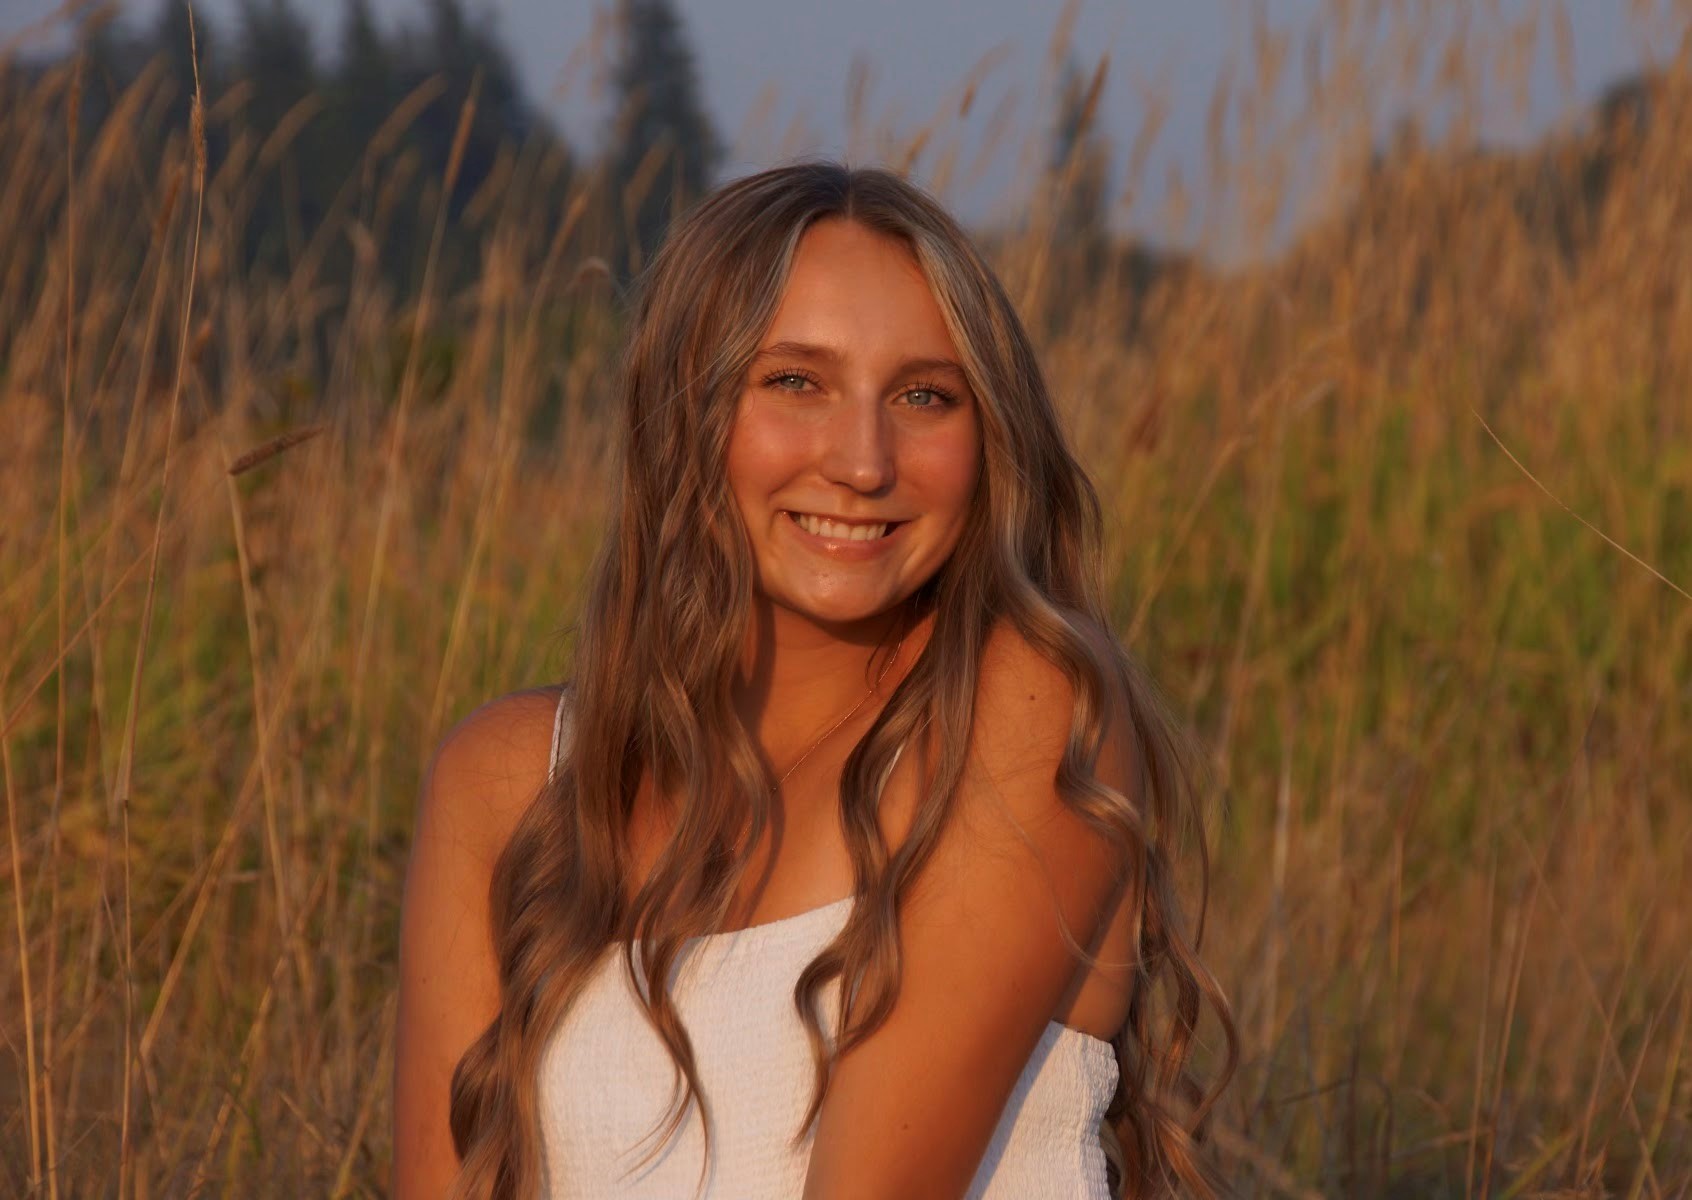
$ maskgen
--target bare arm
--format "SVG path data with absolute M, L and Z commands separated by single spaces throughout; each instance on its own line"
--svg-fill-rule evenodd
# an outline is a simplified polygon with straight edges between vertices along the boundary
M 402 905 L 394 1079 L 392 1195 L 398 1200 L 432 1200 L 445 1195 L 459 1167 L 447 1120 L 450 1081 L 458 1060 L 499 1011 L 498 978 L 489 929 L 488 894 L 493 865 L 515 825 L 545 781 L 557 687 L 513 693 L 484 705 L 455 726 L 437 748 L 422 786 Z
M 1014 1085 L 1082 964 L 1063 939 L 1059 915 L 1078 944 L 1088 946 L 1120 893 L 1117 855 L 1105 838 L 1073 813 L 1056 793 L 1055 774 L 1072 723 L 1073 689 L 1064 675 L 1013 633 L 998 633 L 984 657 L 970 765 L 951 821 L 901 913 L 902 977 L 898 998 L 886 1023 L 841 1058 L 820 1112 L 804 1200 L 891 1200 L 896 1197 L 962 1197 L 971 1183 Z M 1120 730 L 1113 730 L 1097 768 L 1103 781 L 1122 790 L 1126 777 Z

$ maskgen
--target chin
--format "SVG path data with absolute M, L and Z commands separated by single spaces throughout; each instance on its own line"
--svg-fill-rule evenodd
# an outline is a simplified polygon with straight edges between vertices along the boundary
M 816 624 L 826 626 L 849 626 L 880 616 L 897 606 L 900 599 L 882 596 L 870 597 L 851 597 L 842 596 L 826 598 L 806 597 L 783 597 L 777 602 L 794 613 Z

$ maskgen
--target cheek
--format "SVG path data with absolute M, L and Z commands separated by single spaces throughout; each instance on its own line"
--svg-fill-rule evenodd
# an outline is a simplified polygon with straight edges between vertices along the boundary
M 910 446 L 905 457 L 906 478 L 917 483 L 926 504 L 934 511 L 948 511 L 959 520 L 967 509 L 974 493 L 980 469 L 980 440 L 971 426 L 920 440 Z
M 757 504 L 791 476 L 795 454 L 794 441 L 790 433 L 778 428 L 778 423 L 761 418 L 756 406 L 742 407 L 731 432 L 726 454 L 726 470 L 731 490 L 743 508 L 749 504 Z

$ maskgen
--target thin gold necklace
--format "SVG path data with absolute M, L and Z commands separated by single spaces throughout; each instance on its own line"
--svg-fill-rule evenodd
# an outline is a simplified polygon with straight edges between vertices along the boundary
M 903 634 L 887 662 L 878 675 L 870 690 L 853 705 L 851 709 L 817 739 L 783 774 L 771 788 L 772 794 L 777 793 L 788 777 L 824 742 L 858 712 L 871 696 L 878 691 L 883 680 L 898 656 L 905 639 Z

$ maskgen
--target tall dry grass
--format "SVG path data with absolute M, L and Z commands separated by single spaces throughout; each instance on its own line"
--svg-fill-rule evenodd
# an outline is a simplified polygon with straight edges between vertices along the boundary
M 1167 182 L 1171 221 L 1266 251 L 1295 203 L 1322 213 L 1296 241 L 1225 272 L 1178 260 L 1147 280 L 1129 256 L 1081 259 L 1060 229 L 1061 179 L 992 253 L 1040 337 L 1057 394 L 1110 508 L 1118 626 L 1195 724 L 1217 766 L 1217 863 L 1206 946 L 1236 1006 L 1247 1053 L 1212 1142 L 1243 1195 L 1670 1197 L 1692 1190 L 1691 890 L 1692 678 L 1692 85 L 1683 56 L 1628 104 L 1520 154 L 1482 153 L 1475 137 L 1487 88 L 1519 78 L 1526 45 L 1571 52 L 1554 6 L 1480 38 L 1487 10 L 1333 2 L 1311 43 L 1259 28 L 1251 56 L 1217 86 L 1205 187 Z M 330 223 L 306 236 L 286 277 L 249 277 L 237 253 L 244 214 L 287 156 L 286 133 L 240 128 L 238 103 L 207 95 L 203 118 L 231 137 L 224 161 L 198 161 L 191 128 L 144 161 L 132 136 L 161 110 L 164 80 L 145 76 L 80 150 L 72 149 L 78 78 L 69 64 L 0 110 L 0 737 L 8 841 L 0 872 L 10 932 L 0 971 L 8 1070 L 0 1083 L 0 1191 L 34 1195 L 350 1195 L 385 1191 L 396 911 L 418 770 L 445 725 L 485 697 L 562 673 L 580 573 L 599 529 L 608 374 L 621 318 L 585 193 L 563 213 L 524 205 L 535 164 L 515 152 L 467 213 L 484 250 L 473 287 L 392 295 L 373 265 L 390 215 L 407 204 L 435 229 L 442 186 L 376 146 Z M 861 145 L 950 191 L 971 173 L 949 136 L 975 85 L 966 78 L 953 108 L 914 134 L 867 133 Z M 1441 131 L 1374 159 L 1364 118 L 1391 80 L 1411 102 L 1440 104 Z M 1137 193 L 1162 109 L 1152 102 L 1127 158 Z

